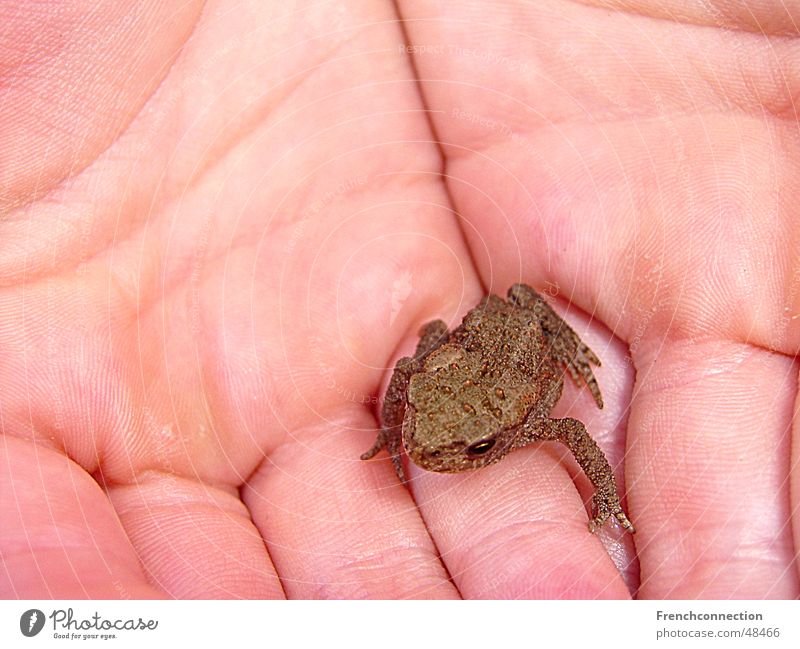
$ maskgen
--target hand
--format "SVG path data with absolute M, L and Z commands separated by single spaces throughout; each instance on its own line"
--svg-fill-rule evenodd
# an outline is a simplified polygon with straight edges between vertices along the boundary
M 789 35 L 797 31 L 781 6 L 762 3 L 749 14 L 700 15 L 687 7 L 639 4 L 624 11 L 565 3 L 469 3 L 467 10 L 413 1 L 400 4 L 405 34 L 391 4 L 317 9 L 183 4 L 181 10 L 116 3 L 99 12 L 14 16 L 7 34 L 16 56 L 0 72 L 0 206 L 0 420 L 5 439 L 0 448 L 0 593 L 8 597 L 629 597 L 797 597 L 798 483 L 790 450 L 796 382 L 800 291 L 790 215 L 796 202 L 797 130 Z M 411 492 L 398 483 L 388 458 L 359 461 L 376 434 L 376 404 L 396 359 L 413 350 L 419 325 L 439 317 L 453 325 L 487 290 L 501 294 L 516 280 L 550 291 L 557 309 L 604 362 L 597 372 L 605 409 L 569 383 L 556 413 L 581 419 L 615 465 L 637 533 L 632 540 L 610 526 L 587 533 L 586 482 L 557 445 L 530 446 L 479 472 L 449 476 L 410 470 Z M 42 39 L 29 40 L 31 24 L 45 19 Z

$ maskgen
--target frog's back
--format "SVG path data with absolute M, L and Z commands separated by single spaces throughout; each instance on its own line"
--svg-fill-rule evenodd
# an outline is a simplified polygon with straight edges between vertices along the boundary
M 533 312 L 509 303 L 494 295 L 489 295 L 466 315 L 461 325 L 453 331 L 451 340 L 468 352 L 479 355 L 489 367 L 529 377 L 535 375 L 540 364 L 543 342 L 541 326 Z
M 451 455 L 452 448 L 459 454 L 472 445 L 486 438 L 501 439 L 506 431 L 515 431 L 551 389 L 547 359 L 543 357 L 543 336 L 541 326 L 533 312 L 507 303 L 491 294 L 469 312 L 445 342 L 426 355 L 421 370 L 410 378 L 407 391 L 408 423 L 404 422 L 403 437 L 406 449 L 416 449 L 417 458 L 427 466 L 437 466 L 442 471 L 443 460 L 437 455 L 423 460 L 420 455 L 426 449 Z M 477 461 L 470 455 L 465 461 L 469 464 Z

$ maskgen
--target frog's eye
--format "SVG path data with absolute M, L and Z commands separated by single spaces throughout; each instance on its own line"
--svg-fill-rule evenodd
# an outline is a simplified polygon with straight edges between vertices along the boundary
M 471 445 L 467 450 L 470 455 L 482 455 L 488 452 L 495 444 L 495 440 L 490 438 L 482 440 Z

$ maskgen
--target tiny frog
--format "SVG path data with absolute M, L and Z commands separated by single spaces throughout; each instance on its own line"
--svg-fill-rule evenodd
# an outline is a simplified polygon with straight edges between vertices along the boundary
M 523 284 L 515 284 L 508 290 L 507 301 L 490 294 L 466 315 L 460 326 L 449 332 L 445 323 L 439 319 L 423 326 L 415 355 L 398 360 L 381 409 L 381 429 L 372 448 L 361 456 L 365 461 L 386 448 L 400 481 L 407 482 L 399 451 L 402 446 L 411 460 L 426 471 L 459 472 L 495 463 L 512 450 L 540 440 L 553 440 L 566 444 L 594 487 L 593 516 L 588 529 L 594 533 L 611 515 L 631 534 L 635 529 L 622 510 L 613 473 L 607 459 L 580 421 L 571 418 L 553 419 L 548 415 L 561 396 L 565 368 L 576 382 L 584 381 L 600 409 L 604 403 L 590 364 L 601 366 L 598 358 L 534 290 Z

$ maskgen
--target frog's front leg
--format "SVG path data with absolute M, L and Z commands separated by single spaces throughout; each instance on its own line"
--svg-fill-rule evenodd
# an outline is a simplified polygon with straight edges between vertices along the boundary
M 592 351 L 569 326 L 534 289 L 524 284 L 515 284 L 508 290 L 508 298 L 511 303 L 534 312 L 541 325 L 543 333 L 549 344 L 549 354 L 568 370 L 576 384 L 583 380 L 593 396 L 599 408 L 603 409 L 603 399 L 598 385 L 591 368 L 592 364 L 599 367 L 602 363 Z
M 403 416 L 404 418 L 407 389 L 410 378 L 420 368 L 421 362 L 411 357 L 403 357 L 397 362 L 385 396 L 381 413 L 381 420 L 382 426 L 373 445 L 368 451 L 361 455 L 361 460 L 369 460 L 385 448 L 390 456 L 397 475 L 404 484 L 407 480 L 400 456 Z
M 425 325 L 420 331 L 421 338 L 416 348 L 414 357 L 403 357 L 397 362 L 385 396 L 381 412 L 381 428 L 372 447 L 360 457 L 363 461 L 370 459 L 385 448 L 390 456 L 395 470 L 400 480 L 405 483 L 407 479 L 401 460 L 402 432 L 402 424 L 405 412 L 408 384 L 411 376 L 421 370 L 424 357 L 443 343 L 448 333 L 446 324 L 439 319 Z
M 587 432 L 585 426 L 579 421 L 571 418 L 559 419 L 543 418 L 533 412 L 521 427 L 515 443 L 516 447 L 524 446 L 534 441 L 543 440 L 559 441 L 567 446 L 596 490 L 593 499 L 593 518 L 589 524 L 589 532 L 595 532 L 612 514 L 628 532 L 634 533 L 635 529 L 622 509 L 613 472 L 603 452 Z

